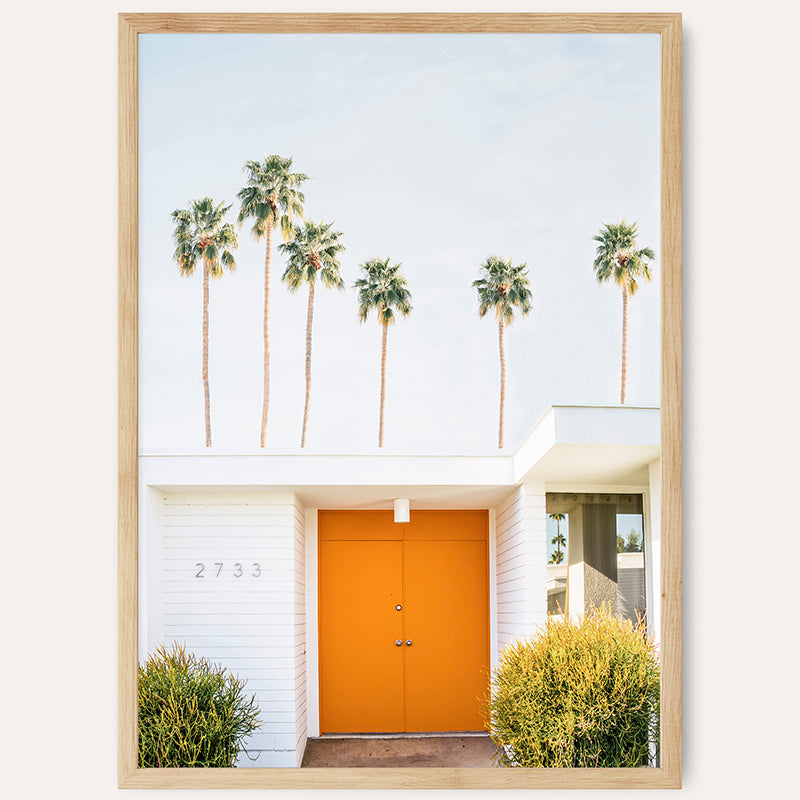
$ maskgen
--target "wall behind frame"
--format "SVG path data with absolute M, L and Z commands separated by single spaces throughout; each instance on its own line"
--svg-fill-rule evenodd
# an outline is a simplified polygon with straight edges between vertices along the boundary
M 124 794 L 115 789 L 116 729 L 116 274 L 116 13 L 131 10 L 131 4 L 104 0 L 47 1 L 9 6 L 6 19 L 15 27 L 0 55 L 11 79 L 3 86 L 6 105 L 25 110 L 24 123 L 4 128 L 4 207 L 14 211 L 15 235 L 7 244 L 0 315 L 4 392 L 0 393 L 4 554 L 4 607 L 26 611 L 4 615 L 4 636 L 16 644 L 0 669 L 4 683 L 24 689 L 5 695 L 4 716 L 16 723 L 4 764 L 3 785 L 18 796 L 108 800 Z M 655 0 L 615 3 L 614 10 L 659 12 L 673 7 L 684 11 L 685 117 L 685 309 L 685 474 L 684 787 L 680 798 L 783 796 L 791 781 L 794 718 L 780 700 L 781 687 L 793 684 L 793 659 L 772 659 L 772 682 L 749 681 L 786 633 L 782 614 L 765 615 L 748 592 L 731 591 L 731 575 L 750 575 L 754 557 L 754 522 L 763 512 L 763 498 L 776 491 L 788 495 L 797 480 L 798 431 L 793 421 L 799 380 L 786 366 L 786 348 L 775 343 L 796 340 L 800 275 L 789 260 L 774 264 L 771 281 L 753 282 L 752 255 L 763 245 L 763 231 L 791 231 L 796 223 L 796 108 L 785 101 L 793 87 L 800 7 L 775 0 L 724 7 L 711 0 L 674 5 Z M 38 205 L 43 152 L 51 184 L 69 188 L 69 202 L 47 224 L 49 239 L 67 242 L 86 227 L 90 208 L 91 247 L 63 247 L 57 259 L 33 244 L 42 240 L 42 216 L 18 211 Z M 775 561 L 774 602 L 780 609 L 794 606 L 794 582 L 787 579 L 795 559 Z M 47 685 L 47 716 L 58 747 L 32 747 L 42 736 L 41 717 L 31 713 L 31 697 Z M 491 11 L 492 4 L 437 0 L 432 4 L 405 4 L 403 10 Z M 368 4 L 339 0 L 335 10 L 396 10 L 399 5 L 380 0 Z M 302 0 L 274 3 L 272 10 L 320 11 L 331 4 Z M 564 11 L 608 11 L 608 2 L 588 0 L 558 5 Z M 515 0 L 502 6 L 507 11 L 552 11 L 554 4 Z M 636 793 L 585 791 L 580 798 L 633 797 Z M 170 11 L 198 11 L 198 2 L 172 0 Z M 242 0 L 236 10 L 264 11 L 264 3 Z M 207 799 L 207 791 L 186 790 L 182 800 Z M 390 796 L 399 800 L 417 798 L 420 792 L 396 790 Z M 770 737 L 741 736 L 742 729 L 771 731 Z M 489 800 L 496 792 L 475 790 L 468 797 Z M 752 646 L 730 650 L 745 632 Z M 731 237 L 732 220 L 749 221 Z M 719 458 L 730 450 L 734 431 L 736 458 Z M 371 800 L 389 793 L 363 792 Z M 757 411 L 768 403 L 769 419 Z

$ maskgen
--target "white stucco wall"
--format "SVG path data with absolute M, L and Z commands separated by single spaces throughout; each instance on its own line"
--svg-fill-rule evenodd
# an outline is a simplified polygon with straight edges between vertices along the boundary
M 584 614 L 585 604 L 584 560 L 583 509 L 582 505 L 578 504 L 569 511 L 569 535 L 567 547 L 567 570 L 568 578 L 566 596 L 566 607 L 572 620 L 577 621 Z

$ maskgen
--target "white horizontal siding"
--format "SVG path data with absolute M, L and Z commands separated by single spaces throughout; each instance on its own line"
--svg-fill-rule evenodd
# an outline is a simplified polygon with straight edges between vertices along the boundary
M 161 588 L 157 613 L 164 642 L 180 641 L 191 651 L 226 667 L 247 681 L 244 692 L 257 698 L 261 726 L 244 745 L 252 759 L 240 754 L 239 766 L 296 766 L 298 743 L 305 732 L 305 685 L 298 686 L 297 673 L 305 670 L 304 512 L 291 494 L 274 495 L 239 492 L 229 493 L 166 494 L 161 497 L 160 525 L 157 531 Z M 162 642 L 148 642 L 151 651 Z M 204 564 L 200 578 L 198 564 Z
M 645 607 L 645 578 L 643 566 L 621 566 L 618 570 L 618 613 L 625 618 L 636 622 L 637 614 L 643 614 Z
M 546 618 L 546 521 L 544 485 L 525 484 L 517 488 L 496 508 L 496 543 L 497 631 L 498 647 L 500 651 L 516 639 L 531 636 Z
M 292 527 L 293 538 L 292 540 L 294 567 L 294 599 L 292 640 L 294 655 L 293 663 L 295 679 L 293 707 L 295 725 L 293 746 L 295 753 L 295 766 L 299 767 L 303 756 L 307 734 L 307 705 L 306 701 L 307 681 L 306 653 L 307 649 L 306 612 L 305 518 L 303 508 L 296 502 L 292 507 L 293 512 Z

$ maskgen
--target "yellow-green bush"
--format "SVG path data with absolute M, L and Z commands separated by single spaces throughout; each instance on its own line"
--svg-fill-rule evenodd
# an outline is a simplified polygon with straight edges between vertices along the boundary
M 138 736 L 139 766 L 144 767 L 233 767 L 241 742 L 258 727 L 258 708 L 254 697 L 247 698 L 242 691 L 246 682 L 227 672 L 225 668 L 186 652 L 183 646 L 174 643 L 170 651 L 161 645 L 139 669 L 138 698 Z
M 492 676 L 491 696 L 487 703 L 486 711 L 499 762 L 506 766 L 535 767 L 647 767 L 650 744 L 658 746 L 659 724 L 660 671 L 656 650 L 642 626 L 610 616 L 606 611 L 600 610 L 577 623 L 566 620 L 549 621 L 539 636 L 506 647 Z

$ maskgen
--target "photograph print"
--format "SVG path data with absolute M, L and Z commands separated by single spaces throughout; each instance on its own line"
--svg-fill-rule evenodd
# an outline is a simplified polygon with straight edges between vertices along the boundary
M 628 768 L 655 775 L 662 762 L 662 269 L 662 38 L 659 33 L 393 32 L 138 33 L 137 552 L 136 774 L 154 769 L 218 767 L 299 781 L 321 769 L 356 767 L 479 769 L 491 783 L 531 768 Z

